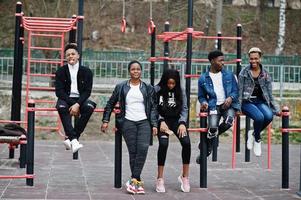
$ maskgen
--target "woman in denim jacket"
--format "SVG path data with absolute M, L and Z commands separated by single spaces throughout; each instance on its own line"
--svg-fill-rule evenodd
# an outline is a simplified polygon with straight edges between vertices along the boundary
M 129 153 L 129 157 L 131 173 L 131 178 L 126 183 L 126 188 L 129 193 L 134 194 L 145 194 L 143 183 L 140 176 L 146 160 L 151 134 L 157 135 L 157 117 L 156 96 L 154 88 L 151 85 L 147 84 L 141 80 L 142 66 L 140 62 L 136 61 L 131 61 L 128 65 L 128 69 L 130 76 L 130 80 L 124 81 L 117 85 L 116 86 L 112 94 L 105 107 L 102 121 L 103 123 L 101 129 L 104 133 L 108 127 L 108 123 L 110 120 L 110 116 L 117 102 L 119 102 L 120 112 L 116 118 L 117 124 L 117 128 L 121 131 L 127 146 Z
M 235 117 L 235 112 L 240 111 L 240 107 L 238 99 L 238 90 L 237 81 L 233 73 L 227 70 L 223 69 L 224 65 L 224 57 L 222 51 L 216 50 L 212 51 L 208 54 L 208 58 L 211 64 L 209 71 L 202 74 L 198 82 L 198 98 L 201 107 L 201 111 L 208 111 L 208 122 L 209 127 L 207 137 L 207 156 L 209 156 L 211 152 L 212 140 L 216 136 L 221 134 L 227 130 L 231 127 Z M 223 122 L 219 124 L 221 117 L 223 117 Z M 199 156 L 197 159 L 197 163 L 199 163 Z
M 241 109 L 244 114 L 249 117 L 254 121 L 253 125 L 254 131 L 249 131 L 248 134 L 247 147 L 250 151 L 254 147 L 254 154 L 257 156 L 261 156 L 261 138 L 260 134 L 262 130 L 269 125 L 273 118 L 273 114 L 279 115 L 280 114 L 278 106 L 276 104 L 272 95 L 272 81 L 270 76 L 261 64 L 261 51 L 258 47 L 253 47 L 248 51 L 250 65 L 246 67 L 240 72 L 239 77 L 239 98 L 241 105 Z

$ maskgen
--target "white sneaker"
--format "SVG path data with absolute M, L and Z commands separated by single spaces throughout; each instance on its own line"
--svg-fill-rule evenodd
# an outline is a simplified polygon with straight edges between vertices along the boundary
M 261 142 L 256 142 L 255 140 L 254 145 L 254 154 L 257 156 L 261 156 Z
M 67 139 L 63 141 L 64 147 L 65 145 L 66 150 L 71 150 L 71 141 L 68 139 Z
M 161 193 L 165 193 L 164 179 L 162 178 L 158 178 L 156 181 L 156 192 Z
M 253 130 L 249 130 L 248 133 L 247 148 L 248 150 L 252 150 L 254 143 L 255 137 L 254 139 Z
M 183 177 L 181 174 L 178 178 L 178 180 L 180 183 L 181 184 L 180 187 L 183 193 L 184 192 L 190 192 L 190 185 L 188 177 Z
M 83 147 L 83 145 L 79 143 L 77 139 L 73 139 L 71 142 L 72 150 L 73 153 L 76 153 L 79 149 Z

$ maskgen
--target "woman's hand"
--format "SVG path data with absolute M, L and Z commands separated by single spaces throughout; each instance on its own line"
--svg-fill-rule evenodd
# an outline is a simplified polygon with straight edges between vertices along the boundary
M 186 136 L 187 136 L 187 132 L 186 127 L 184 124 L 182 124 L 178 127 L 178 131 L 177 132 L 180 138 L 182 138 Z
M 153 127 L 152 129 L 152 133 L 155 137 L 158 133 L 158 129 L 155 127 Z
M 160 132 L 167 132 L 165 131 L 169 130 L 169 128 L 165 122 L 166 121 L 162 121 L 160 124 Z

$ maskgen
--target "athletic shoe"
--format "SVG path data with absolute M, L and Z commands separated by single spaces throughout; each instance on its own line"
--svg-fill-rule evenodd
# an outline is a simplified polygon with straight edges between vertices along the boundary
M 261 141 L 257 142 L 258 141 L 254 141 L 254 154 L 257 156 L 261 156 Z
M 136 193 L 139 194 L 145 194 L 144 185 L 145 184 L 141 181 L 137 181 L 136 184 Z
M 178 180 L 180 183 L 181 184 L 180 187 L 183 193 L 184 192 L 190 192 L 190 185 L 188 177 L 183 177 L 181 174 L 178 178 Z
M 71 142 L 72 150 L 73 153 L 75 153 L 80 149 L 84 146 L 83 145 L 79 143 L 77 139 L 73 139 Z
M 161 193 L 165 193 L 164 179 L 162 178 L 158 178 L 156 181 L 156 192 Z
M 253 134 L 253 130 L 249 130 L 248 133 L 247 148 L 248 150 L 252 150 L 252 149 L 254 145 L 254 141 L 255 139 Z
M 71 150 L 72 146 L 71 148 L 71 141 L 68 139 L 67 139 L 63 141 L 64 147 L 65 145 L 66 150 Z
M 138 181 L 136 180 L 138 179 L 136 179 L 132 178 L 134 179 L 130 179 L 126 182 L 125 186 L 126 184 L 126 189 L 128 193 L 132 194 L 136 194 L 136 185 Z

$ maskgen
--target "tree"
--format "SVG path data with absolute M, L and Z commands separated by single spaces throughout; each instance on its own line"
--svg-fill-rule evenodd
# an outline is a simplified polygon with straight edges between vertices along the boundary
M 286 18 L 286 0 L 280 0 L 279 15 L 279 28 L 278 37 L 277 48 L 275 50 L 275 54 L 278 55 L 282 54 L 284 48 L 285 40 L 285 36 Z

